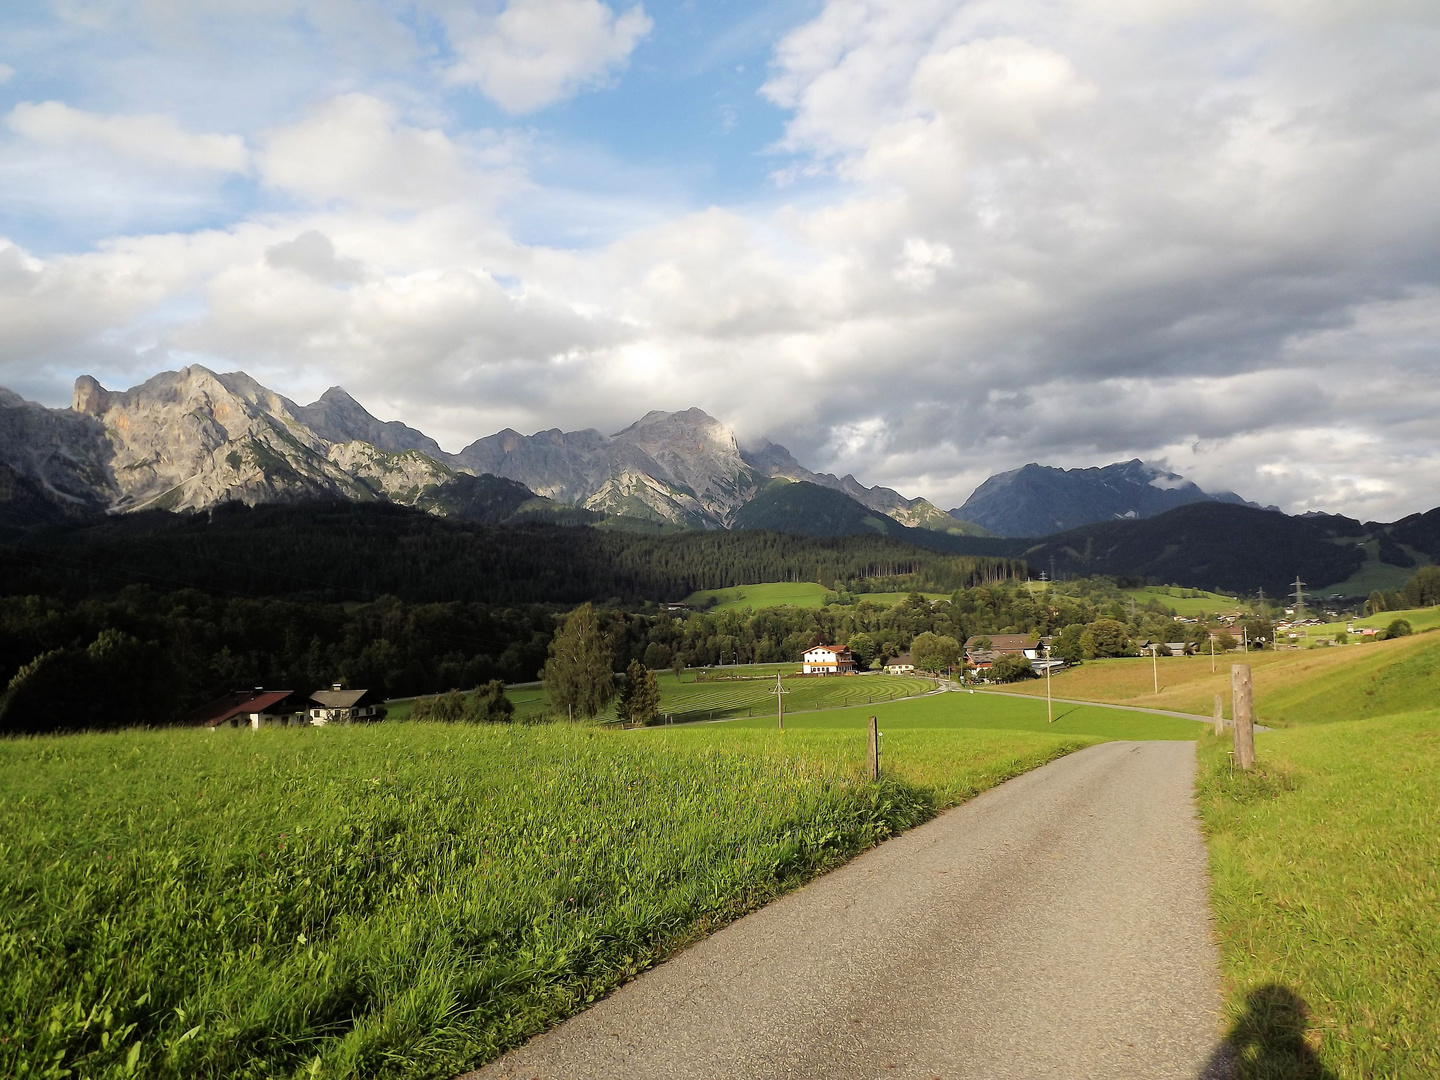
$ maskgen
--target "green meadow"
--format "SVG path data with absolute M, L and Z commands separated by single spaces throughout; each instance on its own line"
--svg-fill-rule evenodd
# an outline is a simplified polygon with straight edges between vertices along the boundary
M 770 583 L 739 586 L 725 589 L 699 591 L 691 594 L 684 602 L 695 607 L 707 607 L 714 599 L 713 610 L 740 611 L 748 609 L 758 610 L 768 607 L 791 606 L 801 608 L 821 608 L 825 597 L 834 591 L 814 582 L 793 583 Z M 909 592 L 854 593 L 856 601 L 864 601 L 881 606 L 894 606 L 911 596 Z M 921 593 L 929 600 L 948 599 L 950 595 L 939 593 Z
M 1195 617 L 1201 614 L 1230 613 L 1238 610 L 1249 611 L 1249 605 L 1235 597 L 1216 593 L 1171 586 L 1152 586 L 1144 588 L 1123 590 L 1124 594 L 1143 606 L 1152 601 L 1157 601 L 1165 607 L 1184 617 Z M 1185 595 L 1200 591 L 1202 596 Z
M 1415 609 L 1407 609 L 1383 612 L 1362 618 L 1343 621 L 1345 625 L 1353 625 L 1357 627 L 1368 627 L 1384 630 L 1396 619 L 1404 620 L 1410 623 L 1413 632 L 1417 633 L 1440 628 L 1440 606 Z
M 0 1075 L 100 1077 L 448 1076 L 481 1063 L 588 1004 L 686 944 L 888 837 L 1021 772 L 1108 737 L 1191 738 L 1198 725 L 1095 707 L 1072 707 L 1049 726 L 1037 701 L 949 693 L 869 705 L 792 712 L 782 734 L 767 716 L 627 731 L 599 725 L 519 724 L 474 727 L 392 722 L 366 727 L 212 732 L 181 730 L 13 739 L 0 744 Z M 864 778 L 865 717 L 874 712 L 886 733 L 882 782 Z M 709 693 L 725 684 L 697 683 L 671 689 Z M 830 679 L 828 694 L 866 681 Z
M 1440 710 L 1258 733 L 1258 767 L 1252 774 L 1237 773 L 1229 764 L 1228 741 L 1208 736 L 1202 743 L 1198 796 L 1210 848 L 1213 904 L 1218 927 L 1232 1037 L 1244 1054 L 1242 1076 L 1262 1080 L 1296 1077 L 1416 1077 L 1440 1075 L 1440 834 L 1434 826 L 1440 815 Z
M 832 591 L 815 582 L 796 582 L 792 583 L 771 583 L 747 585 L 724 589 L 699 591 L 686 598 L 685 603 L 697 607 L 708 606 L 713 598 L 715 610 L 743 610 L 749 608 L 758 610 L 766 607 L 789 606 L 804 608 L 818 608 L 823 605 L 824 597 Z

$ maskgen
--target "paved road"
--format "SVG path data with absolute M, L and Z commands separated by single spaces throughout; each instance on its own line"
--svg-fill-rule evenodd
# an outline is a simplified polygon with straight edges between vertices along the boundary
M 1206 856 L 1192 802 L 1195 749 L 1191 743 L 1110 743 L 1086 749 L 1005 784 L 878 848 L 709 938 L 467 1080 L 706 1078 L 915 1078 L 1196 1080 L 1226 1072 L 1210 1060 L 1218 1042 L 1219 978 L 1208 913 Z

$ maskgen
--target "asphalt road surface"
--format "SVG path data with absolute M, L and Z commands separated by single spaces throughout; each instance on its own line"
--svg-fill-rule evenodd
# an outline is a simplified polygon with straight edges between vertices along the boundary
M 1106 743 L 1076 753 L 1003 785 L 882 846 L 697 944 L 581 1014 L 467 1078 L 471 1080 L 721 1078 L 944 1078 L 1125 1078 L 1131 1080 L 1223 1077 L 1230 1072 L 1220 1045 L 1217 960 L 1207 901 L 1207 862 L 1192 799 L 1196 751 L 1190 742 Z

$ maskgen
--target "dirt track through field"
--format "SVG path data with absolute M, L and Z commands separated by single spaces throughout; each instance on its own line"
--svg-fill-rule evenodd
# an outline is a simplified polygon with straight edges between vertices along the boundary
M 1220 1078 L 1218 960 L 1209 925 L 1206 855 L 1193 807 L 1194 745 L 1158 743 L 1103 743 L 1026 774 L 856 859 L 844 867 L 708 938 L 573 1019 L 473 1075 L 468 1080 L 580 1080 L 584 1078 L 945 1078 Z

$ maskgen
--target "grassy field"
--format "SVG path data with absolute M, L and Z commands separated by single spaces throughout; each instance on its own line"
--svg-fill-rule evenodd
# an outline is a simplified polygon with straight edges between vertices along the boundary
M 697 681 L 695 671 L 686 672 L 679 680 L 670 672 L 659 673 L 662 713 L 675 723 L 774 714 L 776 709 L 774 690 L 777 671 L 785 673 L 786 714 L 902 699 L 932 692 L 936 684 L 929 679 L 878 674 L 841 677 L 793 677 L 797 665 L 758 665 L 729 669 L 710 669 L 718 677 L 713 681 Z M 527 689 L 510 693 L 520 720 L 542 717 L 551 711 L 542 689 Z M 614 704 L 597 718 L 603 722 L 614 721 Z
M 1391 611 L 1352 620 L 1342 620 L 1341 625 L 1353 625 L 1357 627 L 1372 627 L 1378 629 L 1386 629 L 1394 619 L 1404 619 L 1410 623 L 1415 633 L 1440 628 L 1440 606 Z
M 951 694 L 958 709 L 942 716 L 940 702 L 904 717 L 887 712 L 886 781 L 863 782 L 860 710 L 797 714 L 784 734 L 735 722 L 629 732 L 567 725 L 474 727 L 402 724 L 311 730 L 143 732 L 9 740 L 0 752 L 0 1075 L 101 1077 L 448 1076 L 485 1060 L 597 998 L 686 943 L 941 808 L 1097 739 L 1072 720 L 1069 730 L 1042 730 L 1011 701 Z M 991 709 L 991 731 L 971 708 Z
M 698 591 L 692 594 L 683 602 L 698 607 L 705 606 L 713 597 L 715 610 L 739 610 L 790 605 L 801 608 L 818 608 L 822 606 L 824 597 L 832 591 L 815 582 L 769 583 L 740 586 L 726 589 Z
M 1348 597 L 1364 597 L 1375 591 L 1398 591 L 1415 572 L 1414 568 L 1402 568 L 1380 562 L 1378 558 L 1378 543 L 1372 541 L 1363 546 L 1367 552 L 1367 560 L 1355 574 L 1343 581 L 1325 585 L 1316 589 L 1316 593 L 1324 595 L 1338 594 Z
M 1234 597 L 1205 591 L 1201 597 L 1185 596 L 1181 594 L 1197 590 L 1165 586 L 1153 586 L 1148 588 L 1122 590 L 1126 596 L 1134 598 L 1138 604 L 1143 606 L 1153 600 L 1157 601 L 1180 616 L 1195 617 L 1203 612 L 1208 614 L 1233 612 L 1238 610 L 1249 611 L 1249 605 Z
M 1258 734 L 1258 770 L 1249 776 L 1231 771 L 1221 739 L 1202 742 L 1199 799 L 1211 851 L 1212 899 L 1219 931 L 1232 1038 L 1245 1054 L 1244 1076 L 1256 1080 L 1303 1078 L 1419 1077 L 1440 1075 L 1440 834 L 1434 826 L 1440 815 L 1440 711 L 1358 720 Z M 1345 711 L 1322 711 L 1313 719 L 1334 721 Z
M 715 602 L 713 610 L 746 610 L 790 605 L 801 608 L 818 608 L 823 606 L 825 596 L 834 592 L 819 583 L 773 583 L 746 585 L 726 589 L 698 591 L 686 598 L 684 603 L 703 608 L 713 596 Z M 892 606 L 906 599 L 911 594 L 906 592 L 857 593 L 854 598 L 883 606 Z M 921 593 L 928 600 L 948 599 L 950 594 L 936 593 Z
M 1160 659 L 1158 667 L 1161 693 L 1155 694 L 1151 661 L 1148 657 L 1093 661 L 1053 676 L 1053 695 L 1081 700 L 1147 706 L 1208 716 L 1212 710 L 1213 694 L 1220 693 L 1228 717 L 1230 694 L 1230 665 L 1242 662 L 1251 664 L 1257 719 L 1268 726 L 1315 723 L 1318 719 L 1349 720 L 1426 707 L 1434 703 L 1436 670 L 1440 667 L 1440 635 L 1426 634 L 1380 642 L 1323 649 L 1237 654 L 1217 658 L 1213 675 L 1209 656 Z M 1009 693 L 1044 697 L 1044 681 L 1036 680 L 1000 688 Z

